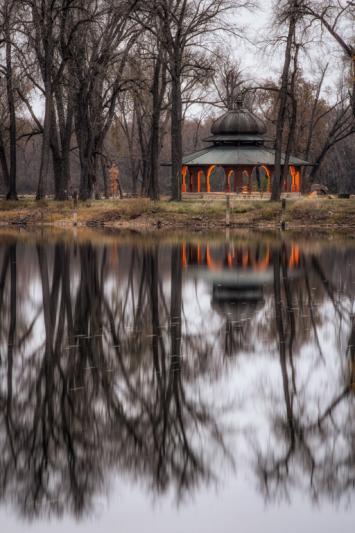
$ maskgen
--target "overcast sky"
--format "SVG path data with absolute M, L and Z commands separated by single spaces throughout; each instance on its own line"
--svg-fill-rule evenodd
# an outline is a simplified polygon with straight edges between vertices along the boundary
M 272 10 L 273 0 L 259 0 L 259 7 L 252 12 L 244 11 L 241 18 L 245 30 L 245 35 L 251 43 L 246 41 L 238 43 L 236 47 L 235 54 L 241 60 L 246 76 L 252 79 L 269 78 L 279 78 L 282 66 L 282 49 L 266 45 L 263 41 L 268 39 L 272 30 L 273 22 Z M 327 81 L 329 85 L 333 86 L 337 79 L 344 69 L 342 62 L 342 52 L 337 44 L 326 33 L 323 45 L 315 42 L 307 46 L 307 52 L 300 55 L 305 77 L 313 80 L 319 70 L 319 66 L 329 62 L 328 77 Z M 346 31 L 355 33 L 354 24 L 352 28 L 347 28 Z

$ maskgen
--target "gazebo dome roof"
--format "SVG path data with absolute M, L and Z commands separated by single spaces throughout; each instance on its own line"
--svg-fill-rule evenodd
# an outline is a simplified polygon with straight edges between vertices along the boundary
M 233 135 L 254 135 L 261 136 L 266 133 L 266 128 L 262 120 L 245 108 L 240 106 L 237 109 L 228 111 L 214 122 L 211 129 L 211 133 L 216 136 Z
M 190 169 L 204 169 L 216 166 L 221 166 L 226 169 L 233 169 L 239 167 L 239 169 L 266 166 L 272 168 L 275 164 L 275 149 L 266 145 L 273 140 L 266 138 L 266 127 L 261 119 L 243 106 L 242 96 L 236 100 L 237 108 L 226 112 L 213 123 L 210 136 L 202 140 L 211 144 L 207 147 L 183 156 L 183 165 Z M 312 166 L 309 162 L 290 155 L 288 164 L 298 168 L 302 166 Z M 285 154 L 281 155 L 281 165 L 285 164 Z

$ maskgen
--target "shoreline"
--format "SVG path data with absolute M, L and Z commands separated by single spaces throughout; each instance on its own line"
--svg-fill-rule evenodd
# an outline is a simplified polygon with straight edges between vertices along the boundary
M 153 202 L 145 198 L 116 200 L 98 200 L 79 203 L 75 211 L 72 201 L 60 202 L 49 200 L 36 201 L 32 198 L 25 198 L 15 202 L 0 200 L 0 228 L 11 227 L 51 227 L 61 229 L 79 228 L 132 230 L 137 232 L 186 230 L 193 232 L 220 230 L 226 230 L 226 203 L 220 200 L 212 201 L 196 200 L 192 201 L 172 202 L 165 200 Z M 274 231 L 280 229 L 281 220 L 285 222 L 286 229 L 293 231 L 311 232 L 316 231 L 352 233 L 355 228 L 355 199 L 315 198 L 303 197 L 296 200 L 287 200 L 286 209 L 282 210 L 281 203 L 273 203 L 266 201 L 232 199 L 230 211 L 230 229 L 269 230 Z

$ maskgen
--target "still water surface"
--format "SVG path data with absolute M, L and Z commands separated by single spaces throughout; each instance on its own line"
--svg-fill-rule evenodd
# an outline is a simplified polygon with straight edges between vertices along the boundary
M 0 527 L 5 532 L 114 531 L 125 533 L 148 532 L 317 532 L 353 531 L 355 478 L 355 242 L 300 240 L 272 235 L 189 236 L 169 239 L 103 235 L 95 239 L 40 237 L 21 234 L 0 236 Z

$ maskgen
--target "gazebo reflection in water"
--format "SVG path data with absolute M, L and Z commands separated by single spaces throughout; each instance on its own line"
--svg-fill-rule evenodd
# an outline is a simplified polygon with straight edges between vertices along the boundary
M 236 350 L 238 345 L 240 350 L 248 337 L 247 330 L 252 316 L 265 305 L 264 293 L 267 288 L 273 287 L 274 281 L 274 260 L 281 251 L 267 244 L 243 245 L 228 243 L 221 245 L 201 243 L 189 243 L 183 242 L 181 251 L 183 268 L 188 276 L 198 281 L 203 281 L 210 285 L 212 290 L 211 308 L 226 319 L 225 329 L 228 351 Z M 298 244 L 285 245 L 283 260 L 290 280 L 299 277 L 301 270 L 301 256 Z
M 185 269 L 192 267 L 199 267 L 206 268 L 212 272 L 216 272 L 226 270 L 241 270 L 258 272 L 262 272 L 272 267 L 272 249 L 270 245 L 245 246 L 232 245 L 216 246 L 200 243 L 188 243 L 184 242 L 182 245 L 182 264 Z M 292 270 L 300 266 L 300 250 L 298 244 L 291 244 L 287 250 L 287 260 L 288 268 Z

